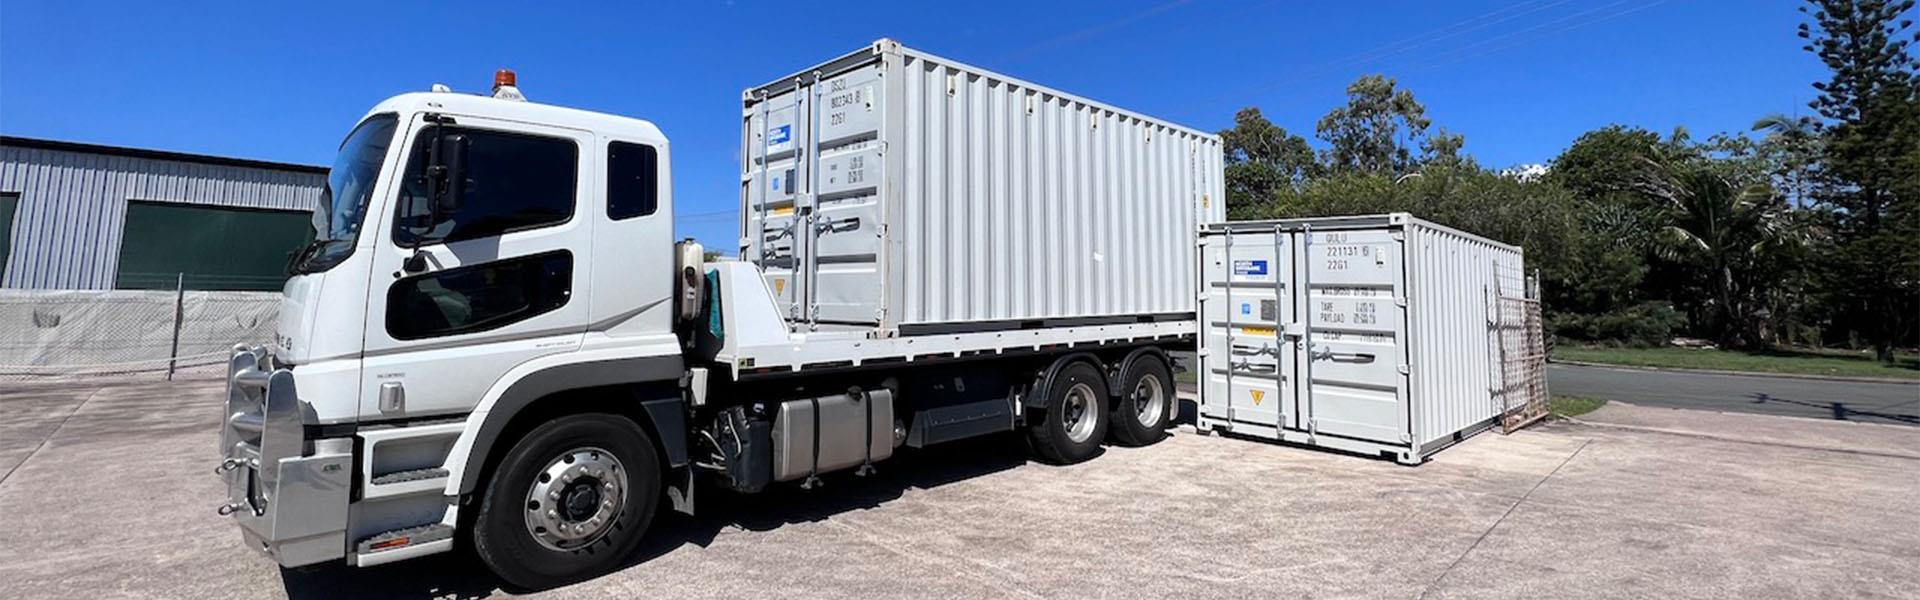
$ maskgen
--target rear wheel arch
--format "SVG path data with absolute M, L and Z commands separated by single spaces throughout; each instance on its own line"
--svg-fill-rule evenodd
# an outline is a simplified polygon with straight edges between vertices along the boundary
M 1045 391 L 1051 389 L 1055 380 L 1068 366 L 1078 363 L 1086 363 L 1105 374 L 1108 369 L 1108 363 L 1092 352 L 1073 352 L 1055 358 L 1046 368 L 1041 371 L 1030 393 L 1024 395 L 1023 402 L 1028 408 L 1041 408 L 1046 404 Z
M 1109 389 L 1119 393 L 1126 382 L 1122 381 L 1127 371 L 1136 361 L 1151 357 L 1158 359 L 1170 373 L 1173 368 L 1173 362 L 1164 350 L 1157 346 L 1144 346 L 1134 349 L 1126 354 L 1120 359 L 1111 363 L 1113 368 L 1107 371 L 1109 379 Z

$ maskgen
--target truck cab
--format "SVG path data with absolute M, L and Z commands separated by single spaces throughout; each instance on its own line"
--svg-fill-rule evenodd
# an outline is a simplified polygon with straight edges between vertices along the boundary
M 290 567 L 337 559 L 367 566 L 449 547 L 462 495 L 470 492 L 492 442 L 514 423 L 488 424 L 488 415 L 526 410 L 533 401 L 587 380 L 665 382 L 648 401 L 679 401 L 673 384 L 683 373 L 680 343 L 673 332 L 672 197 L 668 140 L 652 123 L 635 119 L 526 102 L 515 92 L 486 96 L 439 91 L 398 95 L 370 109 L 342 142 L 313 222 L 317 239 L 291 256 L 276 337 L 269 346 L 236 349 L 221 452 L 231 497 L 221 511 L 238 515 L 249 543 Z M 685 463 L 684 447 L 669 460 Z

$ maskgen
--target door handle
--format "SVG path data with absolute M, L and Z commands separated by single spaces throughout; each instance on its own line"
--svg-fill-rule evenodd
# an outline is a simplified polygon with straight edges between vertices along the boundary
M 1313 360 L 1329 360 L 1338 362 L 1371 363 L 1378 357 L 1372 353 L 1338 353 L 1324 346 L 1315 349 L 1311 354 Z

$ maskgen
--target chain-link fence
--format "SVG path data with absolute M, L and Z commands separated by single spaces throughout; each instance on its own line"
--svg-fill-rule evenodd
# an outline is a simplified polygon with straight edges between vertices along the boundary
M 272 339 L 280 298 L 277 293 L 261 292 L 145 290 L 0 290 L 0 382 L 50 380 L 106 375 L 163 378 L 219 376 L 223 374 L 230 349 L 236 343 L 262 344 Z

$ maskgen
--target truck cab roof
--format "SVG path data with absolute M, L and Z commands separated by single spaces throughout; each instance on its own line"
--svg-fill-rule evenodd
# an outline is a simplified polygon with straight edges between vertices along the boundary
M 464 115 L 530 123 L 589 131 L 604 135 L 664 146 L 668 140 L 656 125 L 646 120 L 534 102 L 503 99 L 480 95 L 451 92 L 413 92 L 390 97 L 374 106 L 362 119 L 380 113 L 410 114 L 417 112 L 434 112 L 457 116 Z

